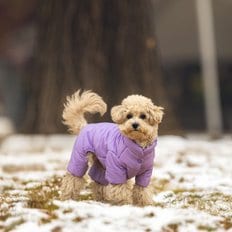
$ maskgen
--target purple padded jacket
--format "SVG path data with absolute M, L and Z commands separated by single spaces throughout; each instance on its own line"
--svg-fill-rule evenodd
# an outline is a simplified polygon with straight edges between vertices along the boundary
M 157 141 L 156 139 L 149 147 L 143 148 L 128 138 L 122 135 L 117 125 L 113 123 L 98 123 L 94 124 L 89 124 L 82 129 L 76 139 L 68 166 L 67 170 L 75 176 L 82 177 L 88 169 L 87 154 L 89 152 L 96 154 L 97 159 L 89 171 L 89 175 L 94 181 L 103 185 L 112 184 L 123 184 L 129 179 L 135 177 L 136 184 L 145 187 L 149 185 L 150 179 L 152 174 L 154 157 L 154 151 Z

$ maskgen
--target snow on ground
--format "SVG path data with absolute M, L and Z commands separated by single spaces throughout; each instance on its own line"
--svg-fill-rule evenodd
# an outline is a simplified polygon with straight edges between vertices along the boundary
M 174 136 L 161 136 L 158 141 L 154 171 L 151 185 L 154 189 L 154 202 L 153 206 L 141 208 L 127 205 L 123 206 L 115 206 L 93 201 L 89 186 L 84 190 L 79 201 L 67 200 L 69 201 L 59 201 L 59 188 L 61 179 L 66 167 L 74 141 L 74 137 L 66 135 L 42 136 L 34 136 L 12 135 L 3 140 L 0 146 L 0 231 L 20 231 L 25 232 L 30 231 L 37 232 L 50 231 L 54 232 L 69 231 L 108 231 L 131 231 L 135 232 L 145 231 L 182 232 L 193 231 L 232 231 L 232 142 L 231 137 L 211 141 L 198 136 L 186 138 Z

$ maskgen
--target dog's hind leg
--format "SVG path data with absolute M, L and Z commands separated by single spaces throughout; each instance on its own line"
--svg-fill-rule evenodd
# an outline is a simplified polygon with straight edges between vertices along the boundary
M 89 173 L 89 175 L 93 177 L 94 176 L 99 178 L 96 179 L 100 180 L 98 179 L 102 180 L 105 179 L 105 170 L 101 163 L 100 162 L 96 157 L 94 154 L 90 154 L 88 158 L 89 162 L 89 166 L 91 166 Z M 93 197 L 94 200 L 104 202 L 105 197 L 104 196 L 105 189 L 105 185 L 99 183 L 95 181 L 93 181 L 90 186 L 92 191 Z
M 94 200 L 104 202 L 104 190 L 105 186 L 97 183 L 96 182 L 92 182 L 91 185 L 91 186 L 93 197 Z

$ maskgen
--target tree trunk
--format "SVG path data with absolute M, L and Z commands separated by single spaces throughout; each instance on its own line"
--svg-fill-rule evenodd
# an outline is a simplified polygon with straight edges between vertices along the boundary
M 40 0 L 38 8 L 38 38 L 32 74 L 27 78 L 28 94 L 28 106 L 23 126 L 24 132 L 35 133 L 53 133 L 64 132 L 65 128 L 61 125 L 61 117 L 65 96 L 71 94 L 78 89 L 91 89 L 101 95 L 108 104 L 109 108 L 113 105 L 119 104 L 122 99 L 128 95 L 134 93 L 142 94 L 153 99 L 154 103 L 162 105 L 167 108 L 163 129 L 173 129 L 176 125 L 171 112 L 163 85 L 154 28 L 154 0 L 94 0 Z M 109 112 L 103 119 L 109 121 Z

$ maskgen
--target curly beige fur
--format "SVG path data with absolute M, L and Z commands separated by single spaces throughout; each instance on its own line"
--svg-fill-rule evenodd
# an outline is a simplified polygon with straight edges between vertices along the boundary
M 67 172 L 65 176 L 63 177 L 61 187 L 61 200 L 65 200 L 72 199 L 77 200 L 79 196 L 81 190 L 82 190 L 85 183 L 84 178 L 77 177 Z
M 130 181 L 126 182 L 128 183 L 123 184 L 119 184 L 115 185 L 109 184 L 104 188 L 104 201 L 108 202 L 112 204 L 117 205 L 132 204 L 132 185 Z
M 69 131 L 74 134 L 78 134 L 79 132 L 87 123 L 84 117 L 85 112 L 94 113 L 100 113 L 101 117 L 105 113 L 107 109 L 107 105 L 106 104 L 100 96 L 90 91 L 84 91 L 81 95 L 79 90 L 73 94 L 72 96 L 68 96 L 64 105 L 64 109 L 62 117 L 63 117 L 63 123 L 69 127 Z
M 121 131 L 124 135 L 135 141 L 141 146 L 145 147 L 150 145 L 158 135 L 158 124 L 161 123 L 163 116 L 163 107 L 158 106 L 154 105 L 151 99 L 145 97 L 140 95 L 130 95 L 122 101 L 121 105 L 115 106 L 111 109 L 111 116 L 113 121 L 118 124 Z M 133 123 L 137 123 L 139 126 L 136 131 L 132 126 Z M 127 119 L 127 115 L 131 115 L 131 118 Z M 145 115 L 145 119 L 141 118 L 141 115 Z
M 136 185 L 134 185 L 132 199 L 133 197 L 133 204 L 139 206 L 144 206 L 151 205 L 153 204 L 152 195 L 153 197 L 153 192 L 151 186 L 145 187 L 140 186 Z
M 111 112 L 112 120 L 117 123 L 122 134 L 133 140 L 142 147 L 145 147 L 151 144 L 158 135 L 158 124 L 161 123 L 163 115 L 163 108 L 159 106 L 154 105 L 150 99 L 140 95 L 131 95 L 124 99 L 121 104 L 112 108 Z M 100 201 L 118 205 L 127 204 L 133 204 L 139 206 L 152 205 L 152 191 L 151 187 L 142 187 L 137 185 L 133 185 L 129 179 L 126 184 L 119 184 L 115 185 L 109 184 L 105 186 L 94 182 L 91 185 L 94 199 Z M 69 127 L 69 131 L 76 134 L 87 124 L 84 115 L 86 112 L 93 113 L 99 112 L 102 116 L 106 111 L 107 106 L 100 96 L 90 91 L 84 91 L 81 95 L 79 90 L 70 97 L 67 97 L 67 102 L 66 102 L 63 114 L 63 123 Z M 61 189 L 61 199 L 77 199 L 84 184 L 84 179 L 81 177 L 75 177 L 68 172 L 63 179 Z M 93 153 L 91 162 L 97 164 L 100 168 L 104 168 Z M 133 123 L 137 123 L 138 127 L 136 131 L 133 127 Z
M 105 188 L 106 186 L 99 184 L 95 182 L 92 182 L 91 184 L 91 188 L 93 196 L 93 200 L 94 198 L 97 202 L 98 201 L 104 202 L 105 200 Z

